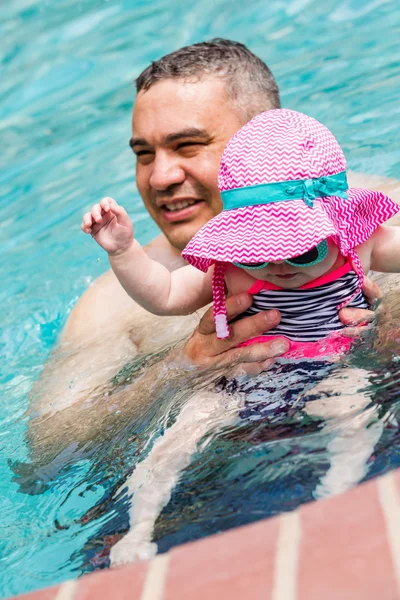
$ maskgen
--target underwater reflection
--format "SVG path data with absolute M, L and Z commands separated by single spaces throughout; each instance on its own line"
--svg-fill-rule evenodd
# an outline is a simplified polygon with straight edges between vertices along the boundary
M 139 423 L 130 428 L 130 433 L 140 431 L 141 451 L 125 462 L 126 471 L 119 484 L 85 516 L 84 522 L 101 519 L 101 526 L 80 554 L 85 570 L 123 564 L 167 550 L 175 545 L 293 509 L 305 502 L 344 491 L 359 482 L 398 465 L 398 381 L 400 377 L 396 339 L 383 341 L 388 329 L 379 338 L 375 325 L 338 364 L 321 361 L 278 361 L 271 370 L 251 379 L 217 374 L 213 379 L 196 376 L 189 391 L 181 389 L 171 396 L 160 397 Z

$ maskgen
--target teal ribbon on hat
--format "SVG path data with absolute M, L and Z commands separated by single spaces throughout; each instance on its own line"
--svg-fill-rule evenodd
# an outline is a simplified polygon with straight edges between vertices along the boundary
M 344 199 L 348 199 L 347 191 L 348 187 L 346 171 L 337 174 L 315 178 L 268 183 L 233 189 L 221 192 L 224 210 L 231 210 L 243 207 L 259 205 L 290 200 L 303 199 L 307 206 L 313 207 L 314 200 L 321 197 L 336 196 L 340 197 Z

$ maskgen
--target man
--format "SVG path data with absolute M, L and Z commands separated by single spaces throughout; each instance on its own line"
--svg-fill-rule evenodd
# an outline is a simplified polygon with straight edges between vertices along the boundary
M 38 400 L 33 403 L 35 414 L 31 421 L 30 432 L 32 447 L 49 459 L 70 443 L 82 443 L 106 432 L 111 436 L 143 409 L 145 404 L 168 386 L 187 384 L 188 374 L 203 370 L 220 371 L 243 368 L 249 373 L 258 373 L 269 366 L 272 358 L 284 353 L 288 345 L 284 339 L 237 349 L 238 344 L 275 326 L 280 319 L 277 311 L 264 312 L 232 324 L 230 340 L 217 340 L 210 309 L 199 319 L 197 315 L 159 319 L 133 304 L 110 271 L 101 277 L 82 296 L 70 316 L 53 359 L 46 367 L 37 388 Z M 214 40 L 181 49 L 155 62 L 140 75 L 137 81 L 137 96 L 133 110 L 131 147 L 136 156 L 137 186 L 146 208 L 163 233 L 146 247 L 148 254 L 172 270 L 184 265 L 179 253 L 201 226 L 222 209 L 217 183 L 219 161 L 225 144 L 236 131 L 259 112 L 280 107 L 278 88 L 269 69 L 243 45 L 225 40 Z M 155 352 L 190 334 L 189 338 L 163 357 L 163 363 L 148 365 L 145 371 L 128 386 L 109 383 L 122 367 L 136 356 Z M 228 317 L 232 319 L 251 305 L 250 295 L 242 294 L 227 300 Z M 339 315 L 345 324 L 355 323 L 368 317 L 369 313 L 343 309 Z M 168 378 L 159 376 L 160 364 L 169 364 Z M 376 290 L 370 282 L 365 291 L 374 297 Z M 105 401 L 104 394 L 113 395 L 113 402 Z

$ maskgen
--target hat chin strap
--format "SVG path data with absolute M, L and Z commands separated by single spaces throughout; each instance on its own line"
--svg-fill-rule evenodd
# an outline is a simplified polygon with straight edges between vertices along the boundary
M 212 280 L 213 301 L 214 321 L 215 322 L 217 338 L 222 339 L 228 338 L 230 334 L 227 317 L 225 298 L 224 275 L 225 277 L 226 264 L 217 261 L 214 266 L 214 270 Z

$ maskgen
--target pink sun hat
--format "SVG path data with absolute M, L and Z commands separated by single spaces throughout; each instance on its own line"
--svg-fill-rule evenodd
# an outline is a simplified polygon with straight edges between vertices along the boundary
M 204 225 L 184 249 L 182 255 L 189 263 L 205 272 L 214 264 L 213 286 L 214 312 L 218 337 L 229 337 L 226 315 L 224 287 L 225 264 L 234 262 L 249 263 L 280 261 L 303 254 L 325 239 L 332 237 L 343 255 L 350 258 L 359 277 L 359 291 L 363 281 L 363 270 L 354 248 L 366 241 L 375 229 L 399 211 L 400 207 L 383 193 L 362 189 L 348 189 L 345 158 L 341 148 L 332 133 L 318 121 L 301 113 L 286 109 L 265 111 L 254 118 L 236 133 L 227 144 L 221 159 L 218 182 L 223 204 L 223 211 Z

